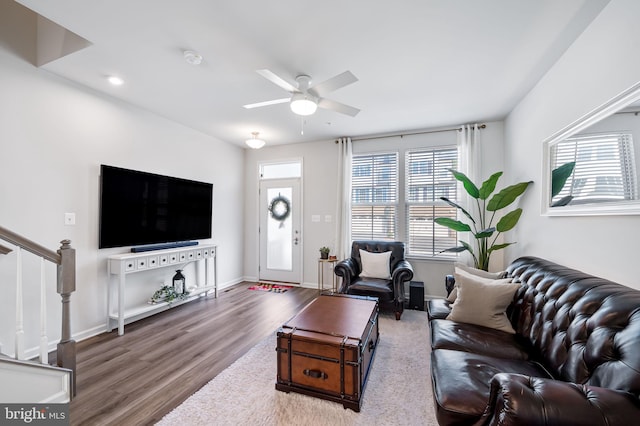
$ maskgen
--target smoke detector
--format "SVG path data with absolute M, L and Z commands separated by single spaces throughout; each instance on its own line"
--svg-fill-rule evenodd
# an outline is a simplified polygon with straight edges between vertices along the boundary
M 186 50 L 188 51 L 184 51 L 183 55 L 186 62 L 192 65 L 200 65 L 202 62 L 203 58 L 201 55 L 194 51 Z

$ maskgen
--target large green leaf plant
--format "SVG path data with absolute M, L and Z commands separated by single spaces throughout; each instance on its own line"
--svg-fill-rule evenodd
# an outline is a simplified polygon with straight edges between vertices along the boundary
M 466 241 L 458 241 L 462 245 L 444 250 L 450 252 L 459 252 L 468 251 L 473 258 L 476 268 L 488 271 L 491 254 L 514 243 L 496 243 L 500 234 L 513 229 L 520 219 L 522 212 L 522 208 L 517 208 L 505 214 L 497 221 L 496 213 L 510 205 L 520 196 L 524 193 L 532 181 L 522 182 L 506 187 L 493 195 L 498 181 L 504 172 L 493 173 L 479 188 L 464 174 L 453 169 L 449 169 L 455 178 L 462 183 L 466 191 L 475 202 L 475 215 L 473 215 L 463 207 L 445 197 L 440 197 L 443 201 L 459 210 L 468 220 L 462 221 L 444 217 L 435 218 L 436 223 L 458 232 L 471 232 L 476 240 L 475 248 Z

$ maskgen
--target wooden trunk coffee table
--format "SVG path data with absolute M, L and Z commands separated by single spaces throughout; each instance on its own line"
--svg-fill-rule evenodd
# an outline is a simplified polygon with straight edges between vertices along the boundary
M 346 408 L 360 412 L 362 397 L 379 339 L 378 314 L 378 302 L 376 298 L 340 295 L 321 295 L 309 304 L 280 328 L 277 334 L 277 381 L 275 386 L 277 390 L 288 392 L 296 392 L 340 403 Z

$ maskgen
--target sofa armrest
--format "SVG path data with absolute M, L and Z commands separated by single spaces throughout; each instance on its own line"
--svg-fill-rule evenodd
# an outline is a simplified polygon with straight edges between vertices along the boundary
M 398 302 L 404 302 L 404 283 L 411 280 L 414 275 L 412 267 L 410 263 L 406 259 L 398 262 L 392 272 L 392 276 L 391 276 L 394 287 L 394 292 L 396 295 Z
M 629 419 L 640 419 L 640 401 L 630 393 L 604 388 L 516 374 L 500 373 L 492 377 L 489 404 L 478 424 L 485 425 L 608 425 L 629 424 Z
M 357 277 L 359 273 L 357 265 L 353 258 L 347 258 L 337 263 L 334 268 L 334 273 L 338 276 L 342 278 L 341 284 L 338 290 L 339 293 L 344 293 L 351 283 L 353 278 Z

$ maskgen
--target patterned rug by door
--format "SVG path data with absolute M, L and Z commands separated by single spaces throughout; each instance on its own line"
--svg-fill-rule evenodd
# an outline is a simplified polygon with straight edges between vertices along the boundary
M 252 286 L 247 289 L 254 290 L 271 292 L 276 293 L 283 293 L 294 287 L 289 286 L 265 283 L 258 283 Z

